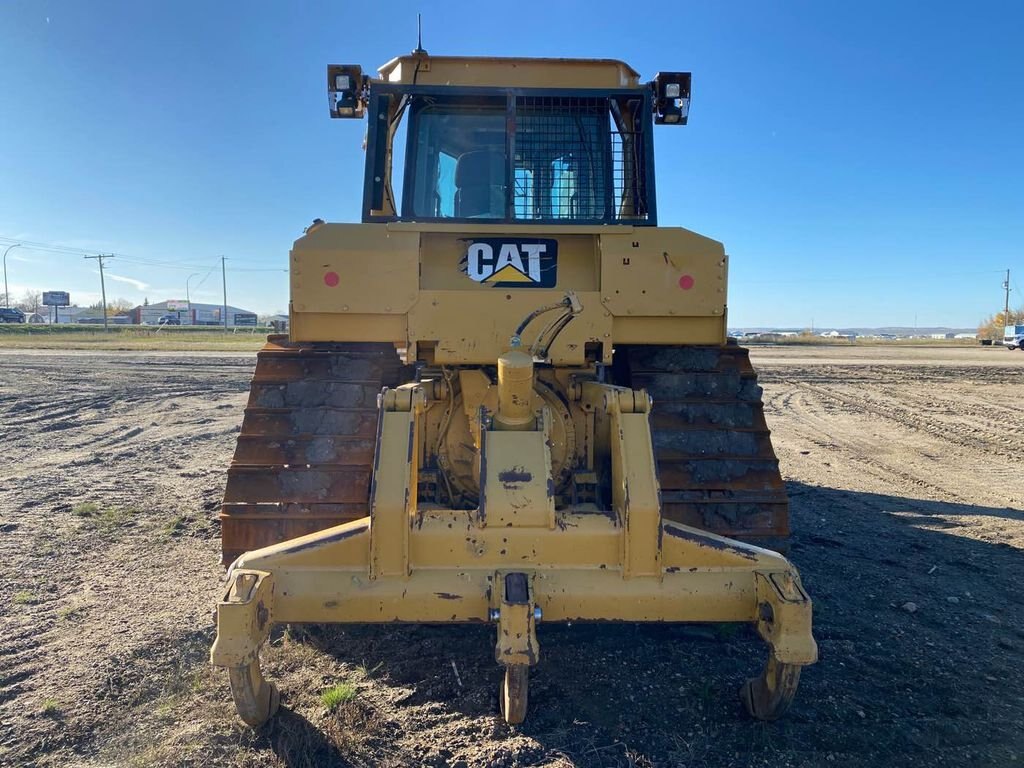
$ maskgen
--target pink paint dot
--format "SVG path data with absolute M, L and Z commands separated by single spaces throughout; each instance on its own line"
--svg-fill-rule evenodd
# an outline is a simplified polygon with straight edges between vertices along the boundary
M 679 285 L 682 290 L 689 290 L 693 288 L 695 284 L 695 280 L 692 276 L 687 274 L 680 277 L 679 281 Z
M 331 271 L 324 274 L 324 281 L 327 286 L 331 287 L 335 287 L 339 284 L 340 280 L 339 275 L 335 272 Z

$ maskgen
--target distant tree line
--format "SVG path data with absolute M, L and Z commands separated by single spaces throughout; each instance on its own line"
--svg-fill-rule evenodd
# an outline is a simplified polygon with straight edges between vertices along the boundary
M 107 301 L 107 316 L 111 317 L 122 314 L 133 308 L 135 304 L 123 298 L 118 298 Z M 97 302 L 88 306 L 91 309 L 102 311 L 103 307 L 102 302 Z
M 14 306 L 26 313 L 34 313 L 39 311 L 42 306 L 42 296 L 41 292 L 29 290 L 23 294 L 21 299 L 14 304 Z
M 978 329 L 978 338 L 1002 339 L 1005 327 L 1011 325 L 1017 325 L 1024 324 L 1024 307 L 1015 311 L 1011 309 L 1007 315 L 1001 311 L 993 315 L 981 323 Z
M 28 314 L 33 313 L 47 314 L 50 310 L 42 304 L 42 292 L 29 290 L 23 294 L 22 298 L 12 305 Z M 107 315 L 110 317 L 124 313 L 133 308 L 135 304 L 123 298 L 118 298 L 107 302 Z M 102 314 L 102 302 L 98 302 L 89 305 L 89 309 L 97 310 Z

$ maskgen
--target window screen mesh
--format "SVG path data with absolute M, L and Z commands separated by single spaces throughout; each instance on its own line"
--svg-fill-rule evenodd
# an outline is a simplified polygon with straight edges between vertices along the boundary
M 639 121 L 632 116 L 636 111 L 606 98 L 564 97 L 520 97 L 515 102 L 514 169 L 513 209 L 516 219 L 572 219 L 593 220 L 644 219 L 646 215 L 643 163 L 639 154 L 642 144 Z
M 650 120 L 649 105 L 643 95 L 609 96 L 538 96 L 503 94 L 494 96 L 447 98 L 417 95 L 413 101 L 402 215 L 411 219 L 487 219 L 499 221 L 649 222 L 644 129 Z

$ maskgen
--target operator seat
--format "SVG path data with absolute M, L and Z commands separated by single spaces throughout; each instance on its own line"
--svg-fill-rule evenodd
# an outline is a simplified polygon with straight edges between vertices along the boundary
M 467 152 L 460 156 L 456 164 L 455 173 L 455 184 L 457 188 L 455 199 L 455 216 L 465 218 L 505 218 L 505 152 L 487 149 Z

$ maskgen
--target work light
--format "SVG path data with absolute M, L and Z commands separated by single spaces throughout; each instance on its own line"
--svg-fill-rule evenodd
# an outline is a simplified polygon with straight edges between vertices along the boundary
M 691 73 L 685 72 L 659 72 L 653 81 L 655 122 L 659 124 L 672 124 L 683 125 L 687 124 L 691 85 Z
M 328 70 L 328 86 L 330 114 L 332 118 L 362 118 L 364 113 L 363 86 L 364 80 L 360 65 L 329 65 Z

